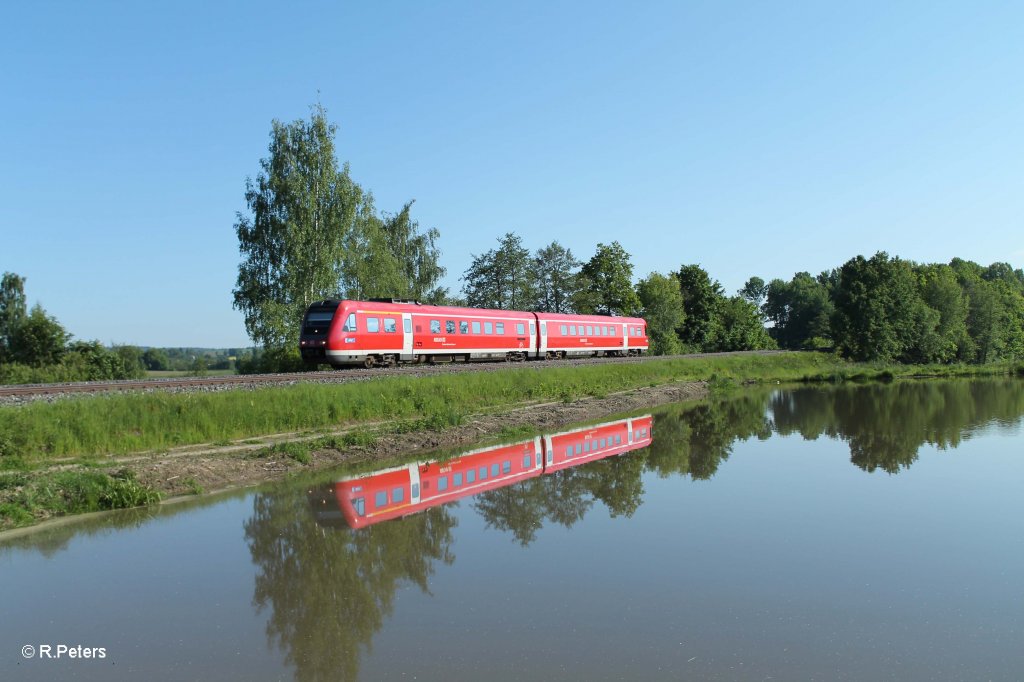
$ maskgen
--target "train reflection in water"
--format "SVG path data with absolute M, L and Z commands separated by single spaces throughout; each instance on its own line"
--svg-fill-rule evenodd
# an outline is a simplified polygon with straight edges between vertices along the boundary
M 553 472 L 643 448 L 651 444 L 653 419 L 650 414 L 533 438 L 512 444 L 504 444 L 473 450 L 443 461 L 418 462 L 342 479 L 310 493 L 317 522 L 323 525 L 341 525 L 341 521 L 355 529 L 420 512 L 428 508 Z

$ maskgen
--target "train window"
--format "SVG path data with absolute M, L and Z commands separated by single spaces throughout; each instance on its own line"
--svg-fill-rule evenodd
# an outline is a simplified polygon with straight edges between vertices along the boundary
M 380 491 L 375 494 L 375 504 L 377 508 L 381 508 L 387 506 L 387 491 Z
M 437 483 L 437 489 L 439 492 L 447 490 L 448 486 L 448 480 L 447 476 L 443 476 L 438 478 Z
M 571 457 L 573 454 L 573 446 L 571 445 L 566 448 L 566 457 Z
M 484 333 L 487 334 L 493 334 L 493 323 L 491 322 L 485 322 L 484 325 Z
M 526 334 L 525 333 L 525 324 L 521 323 L 517 323 L 517 334 L 522 335 Z
M 535 323 L 531 322 L 530 323 L 530 334 L 533 335 L 535 334 Z
M 440 320 L 430 320 L 430 331 L 435 334 L 439 334 L 441 330 L 441 325 Z
M 461 486 L 463 483 L 463 473 L 454 473 L 453 476 L 453 486 Z
M 469 484 L 474 483 L 476 479 L 476 469 L 471 469 L 466 472 L 466 482 Z
M 469 323 L 466 321 L 459 321 L 459 332 L 462 334 L 469 334 Z
M 414 483 L 411 488 L 411 496 L 414 498 L 419 497 L 420 492 L 420 488 L 418 483 Z
M 588 440 L 583 442 L 583 452 L 585 453 L 589 453 L 590 451 L 590 441 Z
M 491 466 L 491 476 L 494 477 L 498 476 L 499 472 L 499 465 L 496 463 Z
M 411 319 L 403 319 L 403 327 L 405 333 L 412 333 L 412 323 Z
M 632 443 L 634 439 L 634 435 L 632 431 L 631 430 L 628 434 L 628 442 Z
M 587 330 L 587 336 L 592 336 L 594 335 L 594 331 L 593 326 L 589 325 L 588 324 L 586 328 Z
M 569 335 L 575 336 L 576 334 L 576 326 L 574 325 L 570 325 L 569 328 Z
M 531 456 L 529 455 L 525 455 L 523 459 L 523 467 L 524 469 L 528 469 L 531 465 Z
M 496 324 L 496 334 L 499 335 L 505 335 L 504 324 L 505 323 L 499 322 L 497 323 Z
M 404 501 L 404 487 L 397 487 L 392 489 L 392 501 L 395 503 L 400 503 Z
M 446 334 L 452 334 L 456 333 L 456 326 L 455 321 L 451 320 L 447 320 L 445 324 Z
M 472 330 L 474 334 L 480 334 L 481 332 L 481 323 L 476 321 L 472 322 Z
M 505 460 L 502 464 L 502 473 L 506 474 L 510 473 L 511 469 L 511 461 L 509 460 Z
M 560 334 L 565 337 L 568 333 L 568 329 L 567 325 L 560 325 Z
M 353 500 L 354 509 L 359 516 L 365 516 L 365 503 L 364 498 L 357 498 Z
M 397 330 L 397 321 L 393 318 L 384 318 L 384 331 L 387 333 L 395 333 Z
M 367 317 L 366 320 L 366 326 L 368 332 L 376 333 L 380 331 L 380 319 L 375 317 Z
M 349 314 L 343 327 L 343 332 L 354 332 L 357 330 L 356 325 L 356 317 L 354 313 Z
M 579 455 L 583 453 L 583 445 L 581 444 L 576 444 L 575 449 L 576 454 Z
M 486 480 L 488 476 L 487 470 L 487 466 L 482 466 L 479 468 L 480 480 L 482 481 Z
M 618 445 L 622 443 L 621 435 L 617 434 L 614 437 L 615 446 L 616 445 Z

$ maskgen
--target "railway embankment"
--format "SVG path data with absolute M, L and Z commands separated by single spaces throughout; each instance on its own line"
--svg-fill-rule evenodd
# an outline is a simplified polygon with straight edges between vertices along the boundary
M 796 381 L 886 380 L 902 376 L 1014 372 L 1014 367 L 945 369 L 863 366 L 815 353 L 753 353 L 565 367 L 533 362 L 496 371 L 437 373 L 425 376 L 383 375 L 378 379 L 339 383 L 307 383 L 241 391 L 181 393 L 108 394 L 82 399 L 0 406 L 0 530 L 33 524 L 55 516 L 150 504 L 162 499 L 253 484 L 311 470 L 472 444 L 482 439 L 510 437 L 659 404 L 702 397 L 709 392 L 750 383 Z

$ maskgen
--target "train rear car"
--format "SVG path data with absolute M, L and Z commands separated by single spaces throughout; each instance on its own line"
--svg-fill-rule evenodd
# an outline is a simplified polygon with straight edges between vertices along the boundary
M 550 359 L 563 357 L 640 355 L 648 350 L 648 341 L 646 333 L 646 322 L 640 318 L 636 318 L 548 313 L 537 313 L 541 331 L 539 355 Z
M 545 464 L 545 473 L 551 472 L 618 455 L 648 446 L 652 437 L 651 429 L 654 418 L 650 415 L 604 423 L 551 435 L 544 436 Z

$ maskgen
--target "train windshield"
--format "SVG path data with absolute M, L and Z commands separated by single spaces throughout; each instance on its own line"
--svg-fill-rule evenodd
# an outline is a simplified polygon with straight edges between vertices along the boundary
M 302 331 L 302 336 L 323 336 L 327 334 L 332 320 L 340 304 L 336 301 L 324 301 L 326 302 L 311 305 L 307 311 Z

